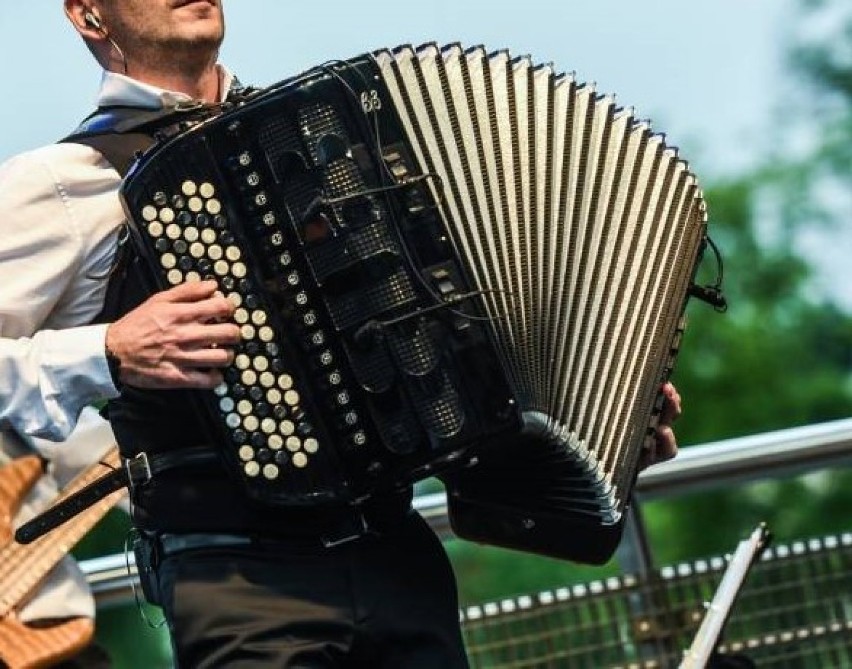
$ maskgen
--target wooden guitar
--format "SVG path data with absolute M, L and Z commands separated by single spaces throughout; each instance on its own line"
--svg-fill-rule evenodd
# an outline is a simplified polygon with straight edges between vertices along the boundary
M 90 507 L 54 530 L 25 546 L 13 541 L 13 519 L 27 493 L 43 474 L 42 462 L 37 456 L 26 456 L 15 460 L 0 469 L 0 664 L 15 669 L 49 667 L 78 653 L 91 642 L 94 632 L 93 620 L 84 617 L 67 619 L 46 626 L 32 627 L 20 621 L 16 612 L 33 595 L 44 578 L 72 548 L 121 498 L 125 491 L 119 490 Z M 113 447 L 101 459 L 77 476 L 57 499 L 61 499 L 121 465 L 117 449 Z

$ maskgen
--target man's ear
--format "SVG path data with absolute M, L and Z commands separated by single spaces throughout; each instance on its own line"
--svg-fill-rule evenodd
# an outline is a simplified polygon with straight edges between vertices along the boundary
M 87 2 L 83 0 L 64 0 L 64 10 L 66 15 L 76 29 L 84 38 L 92 40 L 97 40 L 106 38 L 107 32 L 103 24 L 103 21 L 97 9 Z

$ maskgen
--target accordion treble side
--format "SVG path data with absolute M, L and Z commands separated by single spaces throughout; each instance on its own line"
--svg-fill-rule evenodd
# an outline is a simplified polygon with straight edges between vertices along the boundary
M 455 532 L 469 539 L 583 561 L 601 562 L 615 549 L 643 446 L 651 437 L 661 406 L 660 385 L 671 373 L 679 347 L 683 314 L 706 234 L 705 208 L 697 181 L 685 162 L 645 122 L 571 77 L 502 52 L 429 45 L 382 51 L 323 66 L 264 90 L 158 144 L 136 163 L 120 192 L 137 246 L 158 289 L 212 276 L 234 306 L 243 337 L 221 387 L 197 397 L 227 467 L 253 498 L 275 505 L 354 504 L 376 492 L 436 475 L 445 481 Z

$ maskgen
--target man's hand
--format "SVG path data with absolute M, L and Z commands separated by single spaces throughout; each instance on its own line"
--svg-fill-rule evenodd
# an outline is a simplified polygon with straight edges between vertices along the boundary
M 681 397 L 672 383 L 665 383 L 661 389 L 665 399 L 659 418 L 655 436 L 655 440 L 651 448 L 643 451 L 640 461 L 640 469 L 644 469 L 652 465 L 672 459 L 677 455 L 678 450 L 676 438 L 672 425 L 682 413 Z
M 217 283 L 212 281 L 186 283 L 156 294 L 107 328 L 106 349 L 120 361 L 120 382 L 140 387 L 161 389 L 176 388 L 212 388 L 222 382 L 221 368 L 231 363 L 234 353 L 228 347 L 240 341 L 240 329 L 234 322 L 222 322 L 233 315 L 234 305 L 217 291 Z

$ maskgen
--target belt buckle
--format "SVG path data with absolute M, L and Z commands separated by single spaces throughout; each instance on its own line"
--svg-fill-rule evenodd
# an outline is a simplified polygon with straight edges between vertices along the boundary
M 332 532 L 322 534 L 320 538 L 324 548 L 332 548 L 349 543 L 358 539 L 371 531 L 362 510 L 351 516 L 347 517 L 347 521 L 339 526 L 334 528 Z
M 138 485 L 143 485 L 152 479 L 152 472 L 147 453 L 143 451 L 132 457 L 125 460 L 124 465 L 130 486 L 132 488 Z

